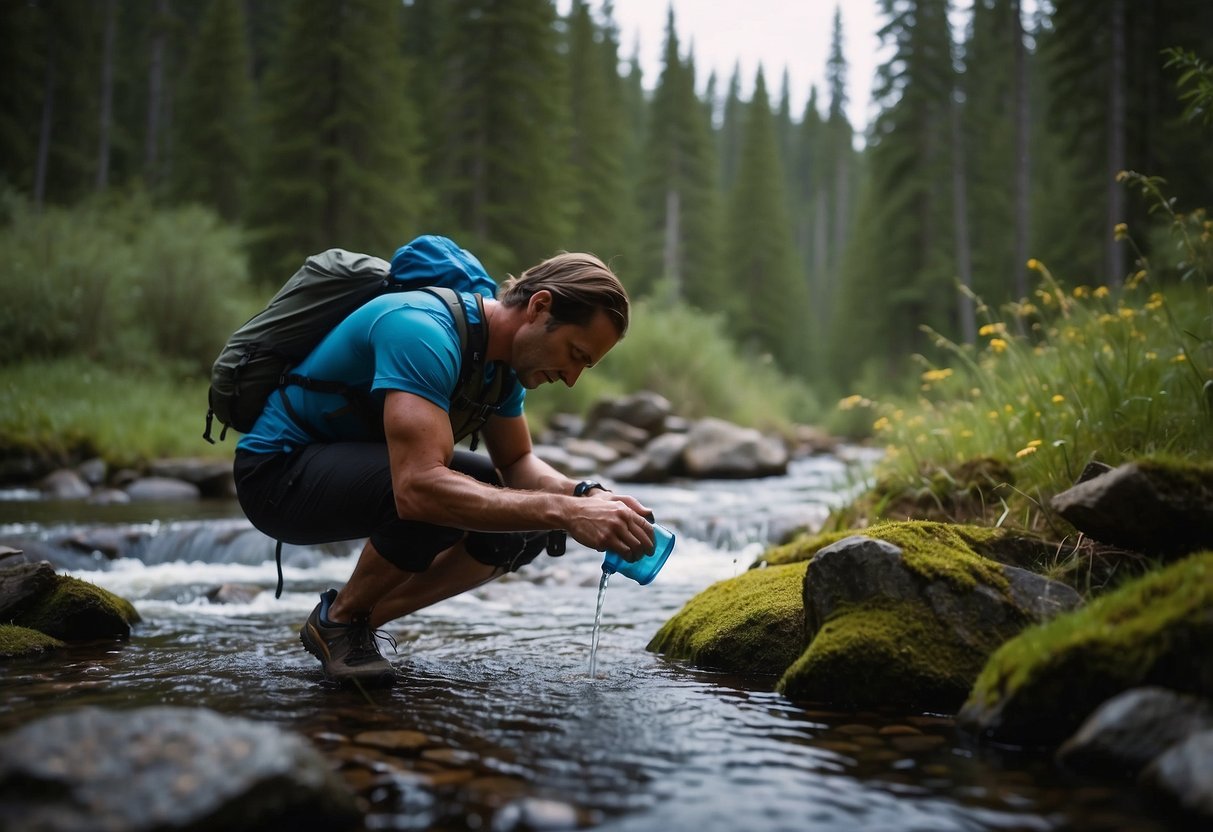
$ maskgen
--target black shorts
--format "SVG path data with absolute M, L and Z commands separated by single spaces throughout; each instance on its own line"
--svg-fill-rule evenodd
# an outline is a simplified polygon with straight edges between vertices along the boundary
M 301 546 L 367 537 L 384 558 L 403 571 L 424 572 L 438 554 L 465 538 L 468 554 L 482 563 L 514 571 L 533 560 L 549 543 L 549 531 L 488 533 L 473 532 L 398 518 L 386 444 L 371 442 L 312 444 L 290 453 L 261 454 L 238 450 L 235 457 L 234 474 L 238 498 L 243 511 L 256 528 L 277 540 Z M 457 450 L 449 467 L 485 483 L 501 487 L 501 478 L 486 456 Z

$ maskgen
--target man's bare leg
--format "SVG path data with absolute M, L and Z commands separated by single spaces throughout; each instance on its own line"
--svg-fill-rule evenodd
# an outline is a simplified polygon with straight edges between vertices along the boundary
M 372 609 L 370 623 L 372 627 L 380 627 L 389 622 L 479 586 L 504 574 L 504 570 L 477 561 L 468 554 L 461 541 L 437 556 L 429 568 L 424 572 L 411 574 L 410 578 L 398 584 Z
M 328 619 L 335 623 L 346 623 L 355 615 L 369 613 L 371 627 L 379 627 L 388 622 L 471 589 L 499 576 L 501 569 L 478 562 L 467 553 L 462 542 L 439 554 L 425 572 L 415 573 L 402 570 L 384 559 L 368 539 L 348 582 L 339 592 L 328 612 Z

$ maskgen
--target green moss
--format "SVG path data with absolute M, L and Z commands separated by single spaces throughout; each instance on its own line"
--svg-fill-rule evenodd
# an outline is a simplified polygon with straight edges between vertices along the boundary
M 962 588 L 973 588 L 978 582 L 1006 590 L 1007 583 L 999 565 L 984 555 L 1005 549 L 1013 536 L 1001 529 L 925 521 L 881 522 L 868 528 L 806 536 L 783 546 L 775 547 L 762 556 L 760 562 L 779 564 L 811 559 L 821 549 L 848 536 L 860 535 L 889 542 L 902 549 L 905 564 L 911 570 L 927 580 L 942 579 Z
M 779 675 L 799 654 L 804 646 L 803 582 L 807 564 L 792 564 L 748 571 L 734 578 L 716 583 L 694 597 L 657 632 L 647 648 L 674 658 L 688 660 L 699 666 L 716 668 L 739 673 Z
M 96 585 L 68 576 L 58 575 L 54 586 L 13 622 L 67 640 L 77 640 L 129 635 L 129 625 L 139 622 L 141 618 L 130 602 Z
M 1203 505 L 1213 504 L 1213 464 L 1203 464 L 1190 461 L 1165 457 L 1153 457 L 1136 460 L 1135 463 L 1141 471 L 1149 476 L 1152 483 L 1164 499 L 1180 504 Z
M 1099 703 L 1129 687 L 1150 684 L 1203 695 L 1213 695 L 1213 662 L 1208 661 L 1213 644 L 1213 552 L 1200 553 L 1132 582 L 1076 611 L 1028 629 L 996 650 L 976 681 L 964 709 L 965 720 L 989 732 L 1017 742 L 1055 742 L 1070 734 Z
M 8 658 L 34 654 L 64 646 L 64 642 L 33 629 L 10 624 L 0 624 L 0 658 Z
M 949 710 L 960 704 L 994 644 L 985 649 L 964 645 L 940 624 L 930 610 L 918 603 L 906 601 L 872 600 L 840 608 L 821 628 L 809 646 L 781 678 L 776 688 L 790 698 L 857 707 L 888 705 Z

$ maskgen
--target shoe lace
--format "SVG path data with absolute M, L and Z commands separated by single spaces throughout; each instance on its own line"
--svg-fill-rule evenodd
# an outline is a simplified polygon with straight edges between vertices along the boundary
M 351 621 L 349 658 L 354 662 L 382 658 L 377 646 L 377 639 L 382 638 L 392 645 L 393 652 L 397 652 L 397 643 L 393 636 L 385 631 L 371 627 L 367 618 L 361 616 Z

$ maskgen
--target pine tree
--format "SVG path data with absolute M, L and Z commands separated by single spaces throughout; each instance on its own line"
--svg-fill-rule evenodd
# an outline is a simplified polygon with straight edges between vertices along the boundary
M 927 347 L 918 328 L 925 324 L 953 335 L 954 292 L 953 225 L 950 157 L 949 102 L 954 83 L 947 0 L 881 0 L 887 21 L 880 34 L 894 46 L 892 58 L 879 69 L 875 94 L 882 108 L 871 134 L 868 163 L 871 178 L 864 189 L 858 215 L 859 234 L 848 245 L 833 343 L 832 364 L 845 377 L 871 362 L 890 379 L 901 373 L 906 357 Z
M 809 315 L 807 291 L 792 242 L 784 183 L 785 178 L 778 151 L 777 117 L 772 113 L 761 66 L 757 71 L 753 97 L 748 104 L 736 185 L 730 195 L 728 241 L 730 279 L 739 291 L 735 299 L 737 312 L 729 321 L 741 342 L 773 355 L 781 367 L 790 372 L 808 373 L 805 351 Z
M 175 156 L 172 174 L 172 191 L 178 199 L 197 202 L 213 208 L 228 221 L 236 221 L 242 218 L 245 208 L 246 185 L 251 166 L 250 129 L 252 114 L 252 85 L 248 75 L 250 64 L 244 17 L 240 0 L 212 0 L 197 34 L 179 97 L 180 104 L 175 122 Z
M 670 282 L 674 296 L 684 298 L 706 310 L 726 309 L 731 291 L 724 286 L 719 244 L 719 197 L 712 134 L 701 101 L 696 97 L 694 62 L 681 59 L 672 9 L 668 17 L 663 70 L 653 100 L 645 153 L 645 175 L 640 188 L 640 202 L 644 216 L 644 275 L 638 283 L 641 293 L 655 288 L 654 278 L 661 277 Z
M 398 44 L 399 5 L 393 0 L 348 0 L 320 4 L 297 0 L 285 15 L 283 35 L 266 76 L 263 112 L 265 135 L 253 189 L 251 222 L 253 271 L 269 284 L 278 284 L 293 272 L 308 254 L 335 246 L 387 256 L 421 228 L 427 198 L 418 176 L 414 118 L 403 92 L 408 89 L 406 66 Z
M 452 19 L 436 70 L 445 73 L 441 96 L 446 114 L 439 153 L 439 187 L 455 218 L 455 226 L 492 272 L 524 268 L 562 248 L 570 230 L 568 220 L 572 194 L 568 184 L 569 123 L 565 66 L 560 54 L 552 0 L 456 0 L 445 6 Z
M 741 134 L 744 126 L 742 115 L 744 106 L 740 96 L 740 65 L 735 63 L 724 102 L 721 127 L 718 133 L 718 153 L 720 160 L 720 179 L 722 187 L 726 193 L 732 188 L 736 173 L 740 152 Z
M 624 172 L 627 138 L 621 81 L 616 66 L 618 61 L 615 42 L 595 27 L 587 3 L 575 0 L 569 12 L 568 55 L 572 125 L 570 158 L 573 168 L 573 230 L 564 246 L 574 250 L 592 251 L 608 261 L 626 252 L 628 241 L 625 226 L 631 196 Z

